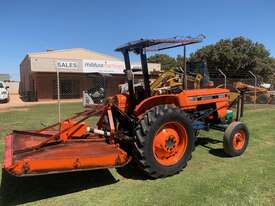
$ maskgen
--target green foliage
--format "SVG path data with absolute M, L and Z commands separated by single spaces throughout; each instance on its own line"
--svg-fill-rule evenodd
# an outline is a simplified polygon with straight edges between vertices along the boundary
M 161 69 L 163 70 L 167 70 L 172 69 L 179 68 L 183 69 L 184 61 L 184 56 L 182 55 L 177 55 L 176 59 L 166 54 L 156 54 L 154 55 L 153 55 L 148 58 L 148 62 L 151 63 L 160 63 L 161 65 Z M 188 61 L 188 59 L 186 56 L 186 61 Z
M 149 57 L 148 60 L 149 63 L 160 63 L 161 65 L 161 69 L 164 70 L 174 69 L 176 67 L 176 63 L 177 64 L 175 59 L 166 54 L 156 54 L 154 55 Z
M 225 74 L 226 73 L 229 78 L 239 77 L 243 74 L 247 74 L 250 70 L 258 76 L 259 80 L 267 82 L 275 81 L 275 59 L 271 57 L 269 52 L 263 44 L 259 43 L 243 37 L 238 37 L 231 39 L 222 39 L 216 43 L 204 47 L 191 54 L 188 60 L 197 62 L 202 61 L 206 61 L 208 69 L 216 70 L 221 68 Z M 184 62 L 184 58 L 181 54 L 174 58 L 168 55 L 164 54 L 157 54 L 148 58 L 148 62 L 155 63 L 161 63 L 162 70 L 172 69 L 179 68 L 183 68 Z
M 184 69 L 184 56 L 182 55 L 177 55 L 176 59 L 175 57 L 176 63 L 176 67 L 179 68 Z M 186 62 L 190 59 L 186 57 Z
M 209 69 L 221 69 L 230 77 L 235 77 L 242 73 L 246 73 L 250 70 L 255 73 L 260 79 L 265 81 L 269 81 L 273 78 L 273 74 L 275 70 L 275 62 L 268 51 L 262 43 L 254 42 L 249 39 L 242 37 L 237 37 L 233 39 L 223 39 L 216 43 L 211 45 L 206 46 L 196 51 L 195 53 L 191 54 L 191 61 L 206 61 Z

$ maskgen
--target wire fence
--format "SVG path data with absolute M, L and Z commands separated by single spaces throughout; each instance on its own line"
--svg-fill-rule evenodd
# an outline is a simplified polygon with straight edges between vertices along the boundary
M 82 101 L 84 107 L 93 104 L 101 104 L 105 102 L 107 98 L 121 92 L 121 90 L 127 91 L 126 77 L 124 75 L 96 74 L 84 74 L 78 73 L 74 74 L 70 73 L 57 72 L 51 77 L 46 77 L 50 80 L 42 85 L 44 87 L 39 89 L 48 94 L 48 98 L 54 99 L 57 103 L 58 113 L 58 120 L 61 121 L 62 111 L 62 104 L 66 102 L 78 102 Z M 248 73 L 244 75 L 239 75 L 239 78 L 226 78 L 226 88 L 230 89 L 230 91 L 236 91 L 233 85 L 237 82 L 241 82 L 250 86 L 249 92 L 245 96 L 245 104 L 275 104 L 275 93 L 274 88 L 268 88 L 265 90 L 257 91 L 255 96 L 255 83 L 258 88 L 263 88 L 260 82 L 256 82 L 252 75 Z M 213 87 L 223 88 L 225 85 L 225 77 L 217 71 L 216 73 L 209 73 L 210 79 L 214 83 Z M 29 92 L 25 95 L 24 101 L 40 101 L 41 95 L 37 95 L 36 90 Z M 135 75 L 135 80 L 134 85 L 138 86 L 140 84 L 139 80 L 142 80 L 142 75 Z M 151 80 L 157 79 L 160 74 L 161 73 L 155 74 L 151 76 Z M 188 89 L 194 88 L 194 83 L 190 82 Z
M 86 87 L 83 91 L 83 105 L 84 107 L 88 105 L 95 104 L 101 104 L 105 102 L 106 101 L 107 93 L 107 78 L 101 75 L 98 75 L 94 77 L 90 77 L 90 79 L 91 83 L 89 87 Z
M 60 105 L 64 102 L 70 99 L 82 99 L 84 107 L 88 105 L 95 104 L 101 104 L 105 102 L 108 97 L 116 94 L 120 92 L 121 88 L 127 86 L 125 76 L 123 75 L 118 76 L 105 74 L 90 74 L 85 76 L 81 75 L 75 76 L 57 72 L 56 77 L 53 84 L 53 88 L 47 88 L 53 90 L 53 98 L 57 100 L 59 105 L 59 113 L 61 112 Z M 255 80 L 252 75 L 241 76 L 240 78 L 227 78 L 225 83 L 225 78 L 222 74 L 217 72 L 218 73 L 210 73 L 210 80 L 214 82 L 214 87 L 218 87 L 222 88 L 226 86 L 231 91 L 236 91 L 233 85 L 237 82 L 241 82 L 251 86 L 249 92 L 245 96 L 245 103 L 268 104 L 275 104 L 275 93 L 268 90 L 260 92 L 256 91 L 256 96 L 253 88 L 255 85 Z M 260 87 L 259 82 L 255 86 Z M 192 83 L 191 85 L 188 89 L 192 89 Z M 152 80 L 157 78 L 156 75 Z M 138 77 L 135 79 L 138 80 Z

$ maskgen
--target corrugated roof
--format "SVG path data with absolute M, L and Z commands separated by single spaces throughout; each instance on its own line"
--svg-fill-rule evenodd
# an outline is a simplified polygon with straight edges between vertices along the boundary
M 116 58 L 118 57 L 111 56 L 97 52 L 92 51 L 87 49 L 81 48 L 71 48 L 73 49 L 56 50 L 41 52 L 37 52 L 29 53 L 28 55 L 29 57 L 46 58 L 51 58 L 70 59 L 87 59 L 104 60 L 117 61 L 122 59 Z

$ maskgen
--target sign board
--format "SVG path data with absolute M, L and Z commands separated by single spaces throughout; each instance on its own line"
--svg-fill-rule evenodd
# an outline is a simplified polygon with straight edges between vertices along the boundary
M 92 73 L 113 74 L 124 74 L 125 67 L 125 63 L 122 61 L 117 61 L 101 60 L 83 59 L 81 63 L 81 61 L 65 60 L 57 60 L 55 65 L 56 69 L 61 70 L 63 71 L 61 72 L 75 72 Z M 131 63 L 131 69 L 134 69 L 139 70 L 134 73 L 136 74 L 141 74 L 141 64 L 137 63 Z M 149 73 L 151 67 L 160 64 L 150 64 L 150 62 L 148 65 L 149 69 Z
M 124 62 L 120 61 L 115 61 L 97 60 L 83 60 L 83 72 L 86 73 L 102 73 L 119 74 L 123 74 L 124 68 L 125 70 Z
M 78 69 L 78 64 L 77 62 L 69 61 L 57 61 L 56 66 L 57 69 L 72 70 L 74 70 Z

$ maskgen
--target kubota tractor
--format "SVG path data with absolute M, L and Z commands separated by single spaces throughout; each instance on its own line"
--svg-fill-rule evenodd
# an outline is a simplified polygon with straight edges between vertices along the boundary
M 229 90 L 220 88 L 187 89 L 162 95 L 157 94 L 151 97 L 150 84 L 147 63 L 146 52 L 153 50 L 160 50 L 197 43 L 202 41 L 201 37 L 195 38 L 186 38 L 154 39 L 143 39 L 125 44 L 115 50 L 122 52 L 125 62 L 125 72 L 128 83 L 128 93 L 118 94 L 109 98 L 107 103 L 103 105 L 94 105 L 82 112 L 61 122 L 36 131 L 14 131 L 5 138 L 5 148 L 3 169 L 15 176 L 37 175 L 72 171 L 87 170 L 124 166 L 132 160 L 137 162 L 139 168 L 152 178 L 166 177 L 177 173 L 183 169 L 191 158 L 191 154 L 195 146 L 196 136 L 199 130 L 218 130 L 224 132 L 224 152 L 230 156 L 238 156 L 244 152 L 248 144 L 249 136 L 247 127 L 239 121 L 243 113 L 243 95 L 239 95 L 233 102 L 229 103 Z M 142 87 L 134 88 L 129 55 L 129 51 L 140 55 L 144 82 Z M 100 115 L 96 128 L 91 128 L 85 120 L 95 115 Z M 237 112 L 235 118 L 230 108 L 235 103 L 237 103 Z

